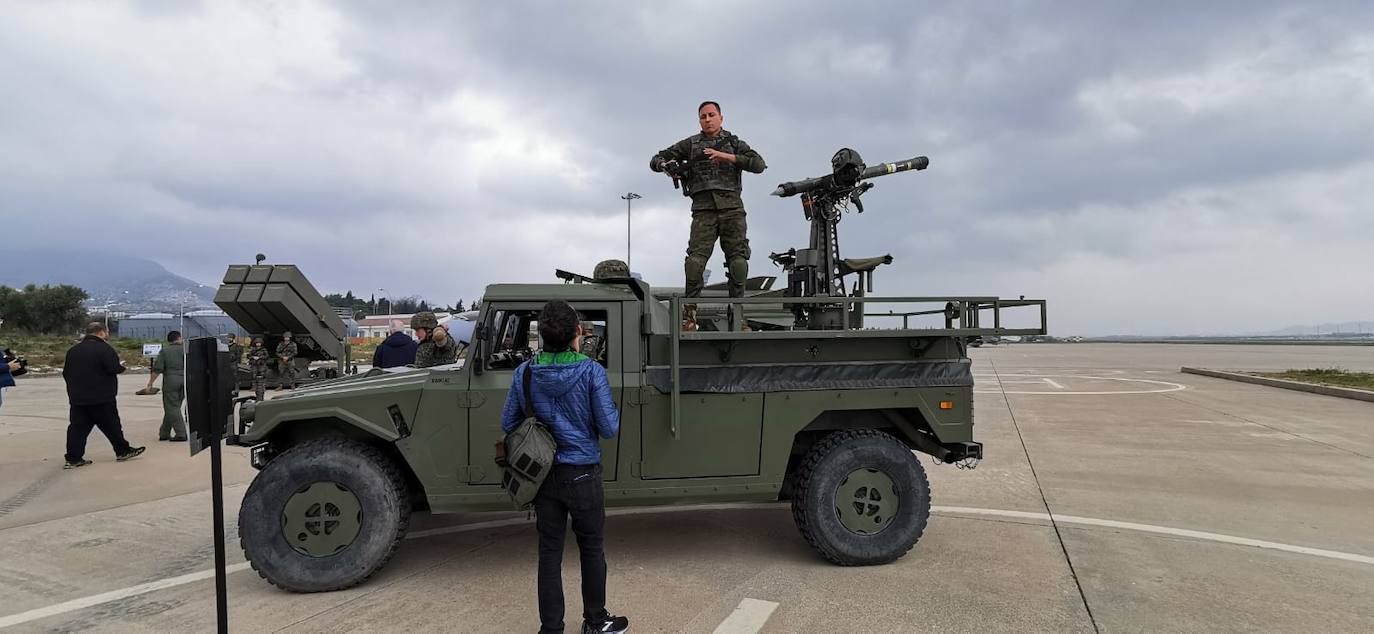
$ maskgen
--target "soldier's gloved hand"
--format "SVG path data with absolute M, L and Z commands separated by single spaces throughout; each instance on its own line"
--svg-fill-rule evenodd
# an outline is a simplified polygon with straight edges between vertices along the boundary
M 448 333 L 445 326 L 439 326 L 433 331 L 432 336 L 436 343 L 443 344 L 448 338 Z

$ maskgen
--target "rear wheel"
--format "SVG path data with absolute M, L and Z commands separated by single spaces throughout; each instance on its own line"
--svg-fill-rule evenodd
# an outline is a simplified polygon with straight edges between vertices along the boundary
M 898 559 L 911 549 L 924 531 L 930 512 L 930 491 L 924 470 L 910 449 L 890 435 L 876 429 L 838 431 L 825 437 L 812 448 L 800 466 L 792 506 L 794 520 L 803 536 L 821 556 L 833 563 L 846 566 L 884 564 Z
M 264 579 L 291 592 L 314 592 L 344 589 L 365 581 L 391 558 L 408 528 L 411 506 L 403 475 L 393 461 L 375 447 L 349 439 L 333 438 L 310 441 L 291 448 L 267 464 L 247 490 L 239 514 L 240 543 L 248 560 Z

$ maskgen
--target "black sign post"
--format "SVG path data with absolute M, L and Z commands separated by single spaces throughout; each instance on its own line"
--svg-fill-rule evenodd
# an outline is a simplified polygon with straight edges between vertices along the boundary
M 223 507 L 221 446 L 227 424 L 233 413 L 233 392 L 235 380 L 235 367 L 229 356 L 227 344 L 214 337 L 198 337 L 190 340 L 187 349 L 186 373 L 187 417 L 190 452 L 192 456 L 209 447 L 211 455 L 211 473 L 218 632 L 224 634 L 228 633 L 226 574 Z

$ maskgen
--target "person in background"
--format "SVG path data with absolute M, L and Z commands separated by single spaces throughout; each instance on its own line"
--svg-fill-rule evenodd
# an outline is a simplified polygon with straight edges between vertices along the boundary
M 372 363 L 373 367 L 382 368 L 400 367 L 415 364 L 418 344 L 415 340 L 404 332 L 404 322 L 394 318 L 390 323 L 391 334 L 375 349 Z
M 85 329 L 86 336 L 66 353 L 62 371 L 70 406 L 69 424 L 64 469 L 78 468 L 92 464 L 84 455 L 87 439 L 92 428 L 97 426 L 112 445 L 117 461 L 123 462 L 143 454 L 146 447 L 132 447 L 124 436 L 117 406 L 118 376 L 126 370 L 114 349 L 108 342 L 108 329 L 100 322 L 92 322 Z
M 163 417 L 158 436 L 159 441 L 183 442 L 187 441 L 187 431 L 181 408 L 185 397 L 185 352 L 181 332 L 173 330 L 167 334 L 168 345 L 164 345 L 152 364 L 152 369 L 145 390 L 149 390 L 160 375 L 163 379 L 161 391 L 163 411 Z

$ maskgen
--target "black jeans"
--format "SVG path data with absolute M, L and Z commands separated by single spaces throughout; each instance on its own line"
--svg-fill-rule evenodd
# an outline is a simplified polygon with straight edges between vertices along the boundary
M 124 437 L 116 402 L 93 405 L 71 405 L 67 435 L 66 460 L 75 462 L 83 459 L 88 437 L 93 427 L 98 427 L 111 444 L 116 456 L 126 453 L 132 448 Z
M 604 491 L 601 465 L 573 465 L 557 464 L 543 482 L 534 502 L 538 537 L 538 600 L 542 632 L 563 632 L 565 607 L 561 571 L 565 537 L 569 515 L 580 553 L 581 569 L 581 586 L 584 620 L 600 619 L 605 613 L 607 567 L 604 555 Z

